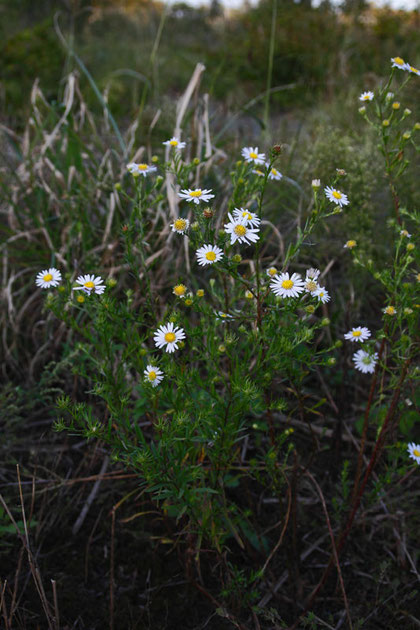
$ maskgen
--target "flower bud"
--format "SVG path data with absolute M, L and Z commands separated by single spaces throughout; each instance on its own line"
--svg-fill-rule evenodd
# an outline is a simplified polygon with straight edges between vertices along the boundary
M 321 320 L 321 325 L 324 326 L 329 326 L 330 324 L 331 323 L 329 318 L 327 317 L 326 317 Z
M 151 160 L 153 163 L 157 163 L 159 160 L 158 156 L 157 155 L 153 155 L 151 159 Z
M 114 278 L 108 278 L 106 282 L 107 286 L 111 288 L 115 287 L 117 284 L 117 280 Z
M 327 363 L 328 365 L 332 366 L 336 364 L 336 358 L 334 357 L 329 357 Z
M 210 219 L 213 217 L 214 213 L 212 209 L 208 207 L 203 210 L 203 217 L 206 219 Z
M 389 119 L 384 119 L 382 122 L 382 126 L 384 127 L 388 127 L 390 124 L 390 123 Z
M 200 298 L 202 298 L 204 295 L 204 290 L 202 289 L 198 289 L 196 292 L 196 296 Z
M 236 254 L 232 257 L 232 261 L 235 263 L 240 263 L 242 260 L 242 258 L 240 254 Z
M 194 158 L 193 163 L 195 166 L 196 164 L 196 166 L 200 164 L 200 160 L 197 156 L 196 158 Z

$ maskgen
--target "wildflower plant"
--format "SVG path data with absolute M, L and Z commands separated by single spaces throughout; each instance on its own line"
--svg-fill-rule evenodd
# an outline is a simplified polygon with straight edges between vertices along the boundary
M 357 213 L 340 168 L 329 181 L 309 180 L 310 199 L 282 253 L 277 252 L 275 231 L 265 212 L 270 189 L 289 185 L 287 176 L 274 176 L 284 170 L 278 145 L 261 153 L 258 147 L 246 147 L 229 161 L 229 179 L 222 190 L 204 158 L 186 159 L 188 147 L 176 151 L 177 134 L 165 144 L 166 156 L 153 169 L 130 166 L 120 193 L 130 212 L 120 232 L 121 266 L 126 273 L 88 267 L 92 275 L 79 276 L 74 287 L 69 278 L 63 292 L 48 293 L 46 306 L 77 333 L 79 360 L 74 369 L 91 382 L 95 404 L 62 398 L 58 403 L 70 431 L 105 442 L 116 460 L 138 473 L 139 481 L 154 502 L 183 525 L 183 532 L 193 537 L 198 552 L 206 540 L 219 552 L 234 541 L 243 549 L 246 539 L 262 551 L 265 543 L 255 537 L 254 524 L 238 490 L 247 478 L 284 498 L 287 474 L 296 467 L 300 445 L 293 441 L 289 419 L 298 416 L 302 424 L 317 416 L 325 401 L 305 393 L 312 375 L 329 374 L 339 359 L 345 361 L 348 378 L 366 389 L 366 407 L 352 492 L 346 492 L 348 517 L 337 539 L 338 553 L 347 537 L 373 468 L 383 450 L 390 428 L 397 426 L 402 394 L 413 387 L 418 375 L 415 366 L 419 266 L 413 236 L 420 219 L 414 209 L 403 206 L 396 186 L 413 140 L 404 137 L 403 124 L 408 115 L 393 109 L 386 95 L 399 68 L 396 64 L 386 85 L 368 101 L 363 116 L 378 134 L 394 211 L 387 223 L 392 254 L 387 265 L 369 258 L 354 239 L 340 241 L 340 255 L 378 286 L 383 302 L 376 306 L 378 324 L 374 327 L 354 312 L 354 320 L 338 331 L 336 296 L 327 272 L 313 267 L 318 262 L 308 246 L 311 237 L 348 212 Z M 375 442 L 366 471 L 363 464 L 367 437 L 375 410 L 386 402 L 388 409 L 375 426 Z M 166 264 L 166 256 L 174 263 L 166 282 L 155 282 L 158 264 Z M 71 301 L 72 288 L 82 288 L 84 302 Z M 147 237 L 158 220 L 162 231 L 154 242 Z M 408 448 L 411 456 L 419 454 L 413 441 Z M 402 88 L 392 86 L 401 101 Z M 408 80 L 416 74 L 405 70 Z

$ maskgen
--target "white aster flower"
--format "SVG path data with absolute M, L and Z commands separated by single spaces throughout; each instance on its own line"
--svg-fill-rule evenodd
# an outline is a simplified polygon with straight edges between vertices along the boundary
M 412 66 L 408 64 L 407 63 L 408 67 L 408 71 L 417 75 L 420 76 L 420 71 L 419 69 Z
M 225 312 L 219 311 L 216 314 L 216 319 L 221 320 L 219 321 L 224 321 L 233 319 L 233 316 Z
M 269 267 L 266 271 L 266 274 L 271 278 L 278 274 L 278 272 L 277 268 L 273 267 Z
M 331 298 L 327 290 L 323 287 L 319 286 L 317 290 L 314 292 L 314 296 L 316 296 L 323 304 L 329 302 Z
M 82 290 L 86 293 L 90 295 L 92 293 L 98 294 L 102 294 L 105 290 L 105 286 L 101 277 L 96 277 L 92 274 L 88 274 L 86 275 L 82 275 L 77 278 L 75 282 L 82 286 L 78 286 L 74 287 L 74 290 Z
M 185 234 L 189 227 L 190 223 L 191 222 L 187 219 L 183 219 L 185 218 L 178 217 L 171 226 L 173 232 L 175 232 L 179 234 Z
M 359 98 L 360 101 L 372 101 L 374 97 L 374 93 L 371 91 L 366 91 L 362 93 Z
M 364 373 L 373 373 L 378 359 L 378 353 L 370 354 L 363 350 L 358 350 L 353 356 L 353 361 L 357 369 Z
M 268 175 L 268 179 L 275 180 L 281 180 L 283 176 L 278 170 L 273 167 L 272 167 Z
M 154 336 L 155 345 L 159 348 L 166 346 L 165 351 L 171 353 L 178 349 L 178 343 L 185 338 L 185 333 L 183 329 L 179 327 L 174 327 L 174 322 L 170 322 L 166 325 L 161 325 L 155 333 Z
M 395 316 L 397 313 L 397 311 L 394 306 L 390 305 L 383 309 L 383 313 L 390 316 Z
M 265 175 L 265 173 L 259 169 L 256 169 L 252 170 L 252 173 L 261 177 L 264 177 Z
M 332 187 L 327 186 L 324 191 L 328 199 L 332 202 L 342 207 L 344 205 L 348 205 L 349 201 L 348 200 L 348 196 Z
M 253 148 L 251 147 L 246 147 L 242 149 L 241 153 L 244 158 L 247 162 L 252 162 L 257 165 L 260 164 L 265 164 L 265 153 L 258 153 L 258 147 Z
M 306 276 L 305 280 L 304 289 L 312 295 L 315 295 L 315 293 L 319 288 L 319 286 L 316 280 L 310 277 Z
M 257 214 L 253 213 L 246 209 L 242 208 L 235 208 L 233 211 L 233 217 L 236 219 L 243 219 L 246 221 L 246 225 L 253 227 L 258 227 L 260 223 L 260 219 L 258 218 Z
M 411 238 L 411 234 L 406 230 L 404 229 L 400 231 L 400 235 L 407 238 Z
M 208 244 L 203 246 L 196 251 L 196 255 L 198 262 L 198 264 L 202 266 L 215 263 L 220 261 L 223 256 L 223 252 L 220 248 L 215 245 Z
M 36 286 L 43 288 L 48 288 L 57 286 L 61 282 L 62 278 L 61 276 L 61 272 L 55 268 L 50 268 L 42 271 L 37 274 L 36 279 Z
M 363 342 L 368 339 L 371 335 L 371 333 L 367 327 L 356 327 L 344 335 L 344 338 L 353 342 Z
M 154 387 L 156 387 L 163 380 L 164 376 L 163 372 L 158 368 L 149 364 L 144 371 L 144 380 L 149 383 Z
M 316 268 L 309 268 L 306 272 L 306 279 L 311 279 L 315 281 L 317 280 L 320 274 L 320 270 Z
M 178 138 L 174 136 L 169 140 L 162 143 L 163 145 L 171 147 L 175 149 L 181 149 L 185 148 L 186 144 L 185 142 L 181 142 Z
M 312 183 L 311 184 L 313 189 L 316 190 L 320 188 L 321 184 L 321 183 L 320 179 L 312 179 Z
M 229 212 L 228 216 L 230 222 L 224 225 L 225 232 L 231 235 L 231 244 L 233 244 L 237 241 L 240 243 L 244 243 L 251 244 L 251 242 L 255 242 L 260 239 L 258 233 L 260 228 L 251 228 L 247 227 L 247 220 L 243 218 L 233 218 Z
M 211 194 L 211 189 L 207 190 L 208 189 L 185 189 L 178 193 L 179 197 L 189 202 L 193 202 L 199 205 L 200 201 L 207 202 L 216 195 Z
M 136 177 L 140 175 L 142 175 L 145 177 L 152 172 L 156 171 L 158 169 L 154 166 L 149 166 L 148 164 L 144 163 L 140 163 L 138 164 L 134 162 L 127 164 L 127 168 L 132 175 Z
M 409 452 L 409 457 L 416 461 L 417 464 L 420 464 L 420 445 L 413 443 L 409 443 L 407 446 L 408 454 Z
M 298 297 L 304 290 L 304 283 L 299 273 L 294 273 L 291 277 L 287 271 L 283 273 L 275 276 L 270 284 L 271 290 L 278 296 L 283 298 L 290 297 Z
M 391 58 L 392 64 L 392 66 L 405 71 L 409 70 L 409 64 L 405 62 L 402 58 L 398 57 L 394 57 L 396 58 Z

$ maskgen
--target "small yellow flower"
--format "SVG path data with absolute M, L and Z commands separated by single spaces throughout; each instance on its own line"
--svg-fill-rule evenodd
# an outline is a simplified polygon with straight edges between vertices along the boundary
M 349 240 L 345 243 L 344 248 L 352 249 L 356 247 L 357 245 L 357 241 L 355 240 Z
M 395 307 L 390 305 L 391 306 L 387 306 L 383 311 L 386 315 L 392 316 L 396 315 L 397 311 L 396 311 Z
M 173 288 L 173 292 L 177 297 L 184 298 L 187 289 L 185 285 L 181 284 L 174 286 Z
M 250 300 L 254 298 L 254 294 L 250 291 L 248 290 L 246 291 L 245 292 L 245 297 Z
M 204 295 L 204 290 L 202 289 L 198 289 L 196 293 L 197 297 L 202 298 Z
M 187 307 L 192 305 L 193 304 L 193 300 L 191 298 L 187 298 L 186 300 L 185 298 L 185 304 Z
M 392 104 L 392 108 L 395 110 L 399 110 L 400 108 L 400 104 L 399 102 L 395 102 Z
M 79 303 L 83 303 L 85 302 L 85 298 L 84 296 L 79 294 L 76 299 L 77 299 L 78 304 Z

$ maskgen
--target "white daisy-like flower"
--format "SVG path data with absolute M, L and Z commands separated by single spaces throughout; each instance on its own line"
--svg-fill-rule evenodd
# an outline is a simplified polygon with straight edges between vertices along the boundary
M 374 93 L 371 91 L 366 91 L 362 93 L 359 98 L 360 101 L 372 101 L 374 97 Z
M 411 234 L 406 230 L 404 229 L 400 231 L 400 235 L 407 238 L 411 238 Z
M 174 322 L 170 322 L 166 325 L 161 325 L 155 333 L 154 336 L 155 345 L 159 348 L 166 346 L 165 351 L 171 353 L 178 349 L 178 343 L 185 338 L 185 333 L 183 329 L 179 327 L 174 327 Z
M 237 241 L 240 243 L 245 243 L 249 244 L 254 243 L 260 238 L 258 234 L 260 228 L 249 228 L 247 225 L 247 220 L 243 218 L 234 218 L 229 212 L 228 217 L 230 222 L 224 225 L 225 232 L 231 235 L 231 244 L 233 244 Z
M 261 177 L 264 177 L 265 175 L 265 173 L 259 169 L 256 169 L 252 170 L 252 173 Z
M 315 295 L 315 293 L 319 288 L 317 281 L 312 278 L 307 276 L 305 279 L 304 289 L 312 295 Z
M 218 311 L 216 314 L 216 319 L 221 320 L 219 321 L 224 321 L 233 319 L 233 316 L 227 313 L 222 311 Z
M 277 275 L 278 273 L 278 272 L 277 268 L 273 267 L 269 267 L 266 271 L 266 274 L 271 278 Z
M 173 294 L 180 298 L 184 298 L 186 297 L 187 287 L 183 284 L 178 284 L 173 287 Z
M 92 293 L 98 294 L 102 294 L 105 290 L 105 286 L 101 277 L 96 277 L 92 274 L 88 274 L 86 275 L 82 275 L 77 278 L 75 282 L 82 286 L 78 286 L 74 287 L 74 290 L 82 290 L 86 293 L 90 295 Z
M 144 380 L 149 383 L 154 387 L 156 387 L 163 380 L 164 376 L 163 371 L 158 368 L 149 364 L 144 371 Z
M 185 218 L 178 217 L 171 225 L 172 231 L 177 233 L 180 234 L 185 234 L 189 227 L 190 223 L 191 222 L 187 219 L 183 219 Z
M 368 339 L 371 335 L 370 330 L 366 327 L 353 327 L 352 330 L 345 334 L 344 338 L 353 342 L 363 342 Z
M 408 71 L 417 75 L 420 76 L 420 71 L 419 69 L 412 66 L 408 64 L 407 63 L 408 67 Z
M 272 167 L 268 175 L 268 179 L 280 181 L 278 180 L 281 180 L 283 176 L 278 170 L 273 167 Z
M 316 281 L 318 278 L 320 274 L 320 270 L 316 268 L 309 268 L 306 272 L 306 279 L 310 279 Z
M 407 446 L 408 454 L 409 452 L 409 457 L 416 461 L 417 464 L 420 464 L 420 444 L 410 443 Z
M 357 369 L 364 373 L 373 373 L 378 359 L 378 353 L 370 354 L 363 350 L 358 350 L 353 356 L 353 361 Z
M 208 189 L 185 189 L 178 193 L 179 197 L 189 202 L 193 202 L 198 205 L 202 201 L 207 202 L 216 195 L 211 194 L 211 189 L 207 190 Z
M 330 201 L 342 207 L 344 205 L 348 205 L 349 201 L 347 195 L 336 189 L 328 186 L 324 188 L 325 194 Z
M 391 58 L 392 63 L 391 67 L 395 67 L 401 70 L 405 71 L 409 70 L 409 64 L 405 62 L 402 58 L 398 57 L 394 57 L 396 58 Z
M 185 148 L 186 144 L 185 142 L 181 142 L 178 138 L 174 136 L 169 140 L 162 143 L 163 145 L 171 147 L 175 149 L 181 149 Z
M 252 162 L 257 165 L 260 164 L 265 164 L 265 153 L 258 153 L 258 147 L 252 148 L 254 147 L 246 147 L 242 149 L 241 153 L 244 158 L 247 162 Z
M 61 272 L 55 268 L 50 268 L 42 271 L 37 274 L 36 279 L 36 286 L 43 288 L 48 288 L 57 286 L 61 282 L 62 278 L 61 276 Z
M 287 271 L 283 273 L 275 276 L 270 284 L 271 290 L 278 296 L 283 298 L 290 297 L 298 297 L 304 290 L 304 283 L 299 273 L 293 273 L 291 277 Z
M 317 297 L 319 301 L 321 301 L 323 304 L 329 302 L 331 298 L 327 290 L 323 287 L 319 286 L 317 290 L 315 291 L 313 295 Z
M 233 211 L 233 217 L 236 219 L 243 219 L 246 221 L 246 225 L 253 227 L 258 227 L 260 223 L 260 219 L 258 217 L 256 213 L 253 213 L 246 209 L 242 208 L 235 208 Z
M 156 171 L 158 169 L 154 166 L 151 166 L 145 163 L 138 163 L 132 162 L 127 165 L 127 168 L 132 175 L 136 177 L 142 175 L 145 177 L 152 172 Z
M 312 184 L 312 188 L 316 190 L 320 188 L 321 184 L 321 183 L 320 179 L 312 179 L 311 186 Z
M 198 264 L 202 266 L 215 263 L 220 261 L 223 256 L 223 252 L 220 248 L 215 245 L 208 244 L 203 246 L 196 251 L 196 255 Z

